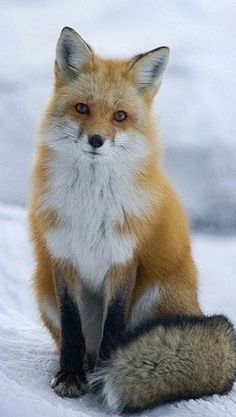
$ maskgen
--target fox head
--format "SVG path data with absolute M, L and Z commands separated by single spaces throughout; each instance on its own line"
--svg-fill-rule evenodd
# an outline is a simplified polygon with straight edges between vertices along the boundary
M 121 158 L 125 155 L 130 158 L 137 158 L 142 156 L 153 148 L 151 106 L 154 97 L 160 86 L 162 77 L 167 65 L 169 54 L 169 47 L 160 47 L 126 60 L 108 60 L 102 59 L 96 55 L 88 44 L 72 29 L 65 27 L 62 31 L 56 47 L 55 76 L 55 86 L 53 96 L 49 106 L 43 129 L 50 138 L 51 144 L 57 148 L 61 147 L 70 153 L 89 161 L 93 160 Z

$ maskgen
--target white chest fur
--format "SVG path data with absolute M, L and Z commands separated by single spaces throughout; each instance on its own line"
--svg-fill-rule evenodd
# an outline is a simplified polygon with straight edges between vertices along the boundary
M 117 161 L 100 158 L 94 159 L 83 156 L 77 157 L 56 151 L 48 166 L 49 187 L 47 195 L 43 202 L 43 208 L 54 210 L 61 221 L 61 225 L 47 233 L 46 237 L 47 245 L 52 254 L 58 259 L 70 262 L 74 267 L 78 268 L 81 278 L 86 281 L 88 285 L 95 287 L 100 284 L 109 268 L 115 265 L 123 264 L 132 259 L 136 241 L 133 235 L 121 235 L 117 230 L 117 226 L 125 221 L 125 214 L 140 216 L 145 214 L 148 203 L 148 199 L 144 191 L 138 190 L 135 184 L 135 170 L 128 167 L 126 163 L 119 165 Z

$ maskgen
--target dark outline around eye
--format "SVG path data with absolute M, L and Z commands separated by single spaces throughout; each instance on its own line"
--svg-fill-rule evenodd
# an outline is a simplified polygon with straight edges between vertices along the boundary
M 127 119 L 127 114 L 126 112 L 122 110 L 118 110 L 118 111 L 114 113 L 113 117 L 115 121 L 120 122 L 118 123 L 122 122 Z M 120 120 L 118 120 L 117 121 L 116 116 L 118 113 L 122 113 L 124 116 L 124 118 Z
M 89 114 L 89 108 L 87 104 L 83 103 L 77 103 L 75 106 L 75 110 L 80 114 L 85 114 L 83 115 L 88 114 Z M 81 105 L 84 106 L 85 106 L 85 111 L 82 111 L 77 108 Z

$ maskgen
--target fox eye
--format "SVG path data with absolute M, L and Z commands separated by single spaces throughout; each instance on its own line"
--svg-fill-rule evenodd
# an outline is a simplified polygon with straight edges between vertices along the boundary
M 114 118 L 117 122 L 121 122 L 125 120 L 127 117 L 127 115 L 125 111 L 119 110 L 121 111 L 118 111 L 114 114 Z
M 77 103 L 75 107 L 76 111 L 82 114 L 89 114 L 89 108 L 86 104 L 82 103 Z

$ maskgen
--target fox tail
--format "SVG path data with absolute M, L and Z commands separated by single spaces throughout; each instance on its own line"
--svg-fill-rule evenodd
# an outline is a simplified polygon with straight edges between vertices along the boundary
M 224 394 L 230 391 L 236 376 L 236 336 L 233 326 L 227 318 L 222 315 L 216 315 L 209 317 L 202 316 L 184 317 L 171 317 L 149 322 L 128 334 L 118 347 L 113 351 L 109 360 L 101 362 L 91 374 L 89 378 L 89 385 L 92 392 L 97 392 L 107 411 L 117 413 L 138 411 L 168 402 L 183 399 L 195 399 L 205 395 Z

